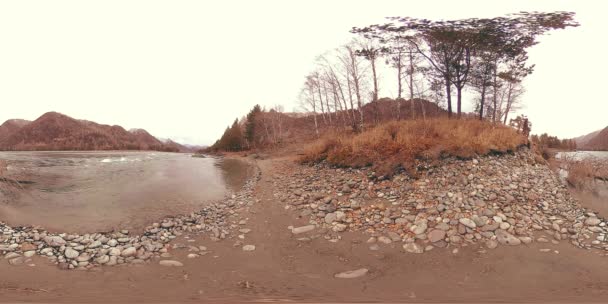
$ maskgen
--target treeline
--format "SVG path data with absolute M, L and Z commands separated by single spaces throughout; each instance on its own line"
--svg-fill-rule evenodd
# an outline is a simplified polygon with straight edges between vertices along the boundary
M 540 149 L 541 151 L 548 148 L 551 149 L 568 150 L 572 151 L 577 149 L 577 145 L 575 139 L 560 139 L 555 136 L 551 136 L 546 133 L 539 135 L 534 135 L 530 136 L 530 141 Z
M 259 105 L 255 105 L 245 118 L 237 119 L 225 130 L 221 138 L 205 151 L 239 151 L 253 149 L 259 147 L 278 144 L 284 139 L 287 134 L 284 130 L 285 122 L 290 117 L 283 113 L 283 108 L 280 106 L 276 106 L 267 111 Z

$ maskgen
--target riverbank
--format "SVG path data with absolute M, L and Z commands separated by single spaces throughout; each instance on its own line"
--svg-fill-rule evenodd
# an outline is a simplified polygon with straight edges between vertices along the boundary
M 537 164 L 525 152 L 506 156 L 490 156 L 464 161 L 449 159 L 440 165 L 427 168 L 427 173 L 415 180 L 397 174 L 389 180 L 373 176 L 370 170 L 335 169 L 321 165 L 314 167 L 298 165 L 293 157 L 274 157 L 256 161 L 261 173 L 259 181 L 251 186 L 251 194 L 234 200 L 244 202 L 228 212 L 231 229 L 224 239 L 217 239 L 211 231 L 182 230 L 167 244 L 165 257 L 155 256 L 143 264 L 124 263 L 115 267 L 94 267 L 87 271 L 62 271 L 44 259 L 33 257 L 34 267 L 0 264 L 3 280 L 0 293 L 5 301 L 93 301 L 106 302 L 145 301 L 151 302 L 212 300 L 225 302 L 258 300 L 331 301 L 465 301 L 469 302 L 502 301 L 604 301 L 608 295 L 604 286 L 608 279 L 604 241 L 594 242 L 606 230 L 602 216 L 593 216 L 570 197 L 564 187 L 545 165 Z M 159 260 L 174 260 L 185 267 L 164 267 Z M 493 238 L 497 242 L 495 250 L 488 247 Z M 351 280 L 339 277 L 360 276 Z

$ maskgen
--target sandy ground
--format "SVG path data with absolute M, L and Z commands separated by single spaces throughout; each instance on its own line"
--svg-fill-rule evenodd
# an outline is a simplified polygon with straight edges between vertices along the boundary
M 195 243 L 179 238 L 176 243 L 207 246 L 211 253 L 195 259 L 187 259 L 185 248 L 171 251 L 175 259 L 183 262 L 185 267 L 163 267 L 153 263 L 142 266 L 103 267 L 93 271 L 61 271 L 41 257 L 35 260 L 37 266 L 12 266 L 0 261 L 0 302 L 189 302 L 284 301 L 307 302 L 369 302 L 373 301 L 398 302 L 608 302 L 608 257 L 602 257 L 598 253 L 579 249 L 566 243 L 508 247 L 501 246 L 494 250 L 487 250 L 474 246 L 462 248 L 455 254 L 450 250 L 437 248 L 424 254 L 405 254 L 399 245 L 383 245 L 379 251 L 371 251 L 365 242 L 367 236 L 355 233 L 345 234 L 342 240 L 334 244 L 320 238 L 307 242 L 297 241 L 286 227 L 307 224 L 301 219 L 297 219 L 285 209 L 282 203 L 273 200 L 271 177 L 276 164 L 289 159 L 258 160 L 263 175 L 256 189 L 256 197 L 262 200 L 252 209 L 247 227 L 252 229 L 245 239 L 245 244 L 255 244 L 256 251 L 246 252 L 232 246 L 233 241 L 212 242 L 205 236 L 191 236 Z M 336 279 L 333 274 L 363 267 L 370 269 L 368 275 L 355 279 Z M 552 248 L 551 253 L 539 252 L 540 248 Z

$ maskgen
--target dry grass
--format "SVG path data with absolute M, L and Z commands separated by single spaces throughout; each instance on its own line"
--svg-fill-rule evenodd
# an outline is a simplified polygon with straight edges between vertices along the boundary
M 312 144 L 306 149 L 301 161 L 305 163 L 319 162 L 324 160 L 336 166 L 353 167 L 373 166 L 380 174 L 389 174 L 400 168 L 411 169 L 415 160 L 435 160 L 445 157 L 452 156 L 462 158 L 470 158 L 477 155 L 482 155 L 512 151 L 526 142 L 525 138 L 509 127 L 484 121 L 469 119 L 460 120 L 441 118 L 426 120 L 417 120 L 395 121 L 382 124 L 359 134 L 345 133 L 331 133 L 326 135 Z
M 599 181 L 608 181 L 608 164 L 598 160 L 591 159 L 577 160 L 566 158 L 564 159 L 560 159 L 560 167 L 564 168 L 568 173 L 566 180 L 572 186 L 580 190 L 590 190 L 594 189 L 595 183 Z

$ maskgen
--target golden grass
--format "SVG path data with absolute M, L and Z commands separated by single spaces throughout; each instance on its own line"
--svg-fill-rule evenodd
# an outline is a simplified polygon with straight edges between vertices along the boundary
M 502 152 L 513 151 L 519 146 L 525 143 L 526 139 L 511 128 L 503 125 L 471 119 L 453 120 L 445 118 L 426 120 L 415 120 L 395 121 L 382 124 L 358 134 L 346 133 L 328 133 L 308 147 L 300 160 L 304 163 L 313 163 L 325 160 L 331 164 L 338 166 L 355 167 L 372 166 L 382 174 L 389 174 L 400 168 L 410 169 L 416 159 L 429 160 L 435 160 L 445 157 L 452 156 L 462 158 L 470 158 L 476 155 L 484 155 L 494 152 Z
M 567 159 L 561 159 L 562 167 L 565 167 L 568 172 L 567 178 L 566 179 L 569 184 L 574 187 L 581 190 L 586 190 L 593 189 L 594 183 L 599 180 L 608 181 L 608 164 L 601 161 L 592 159 L 576 160 L 565 158 Z

